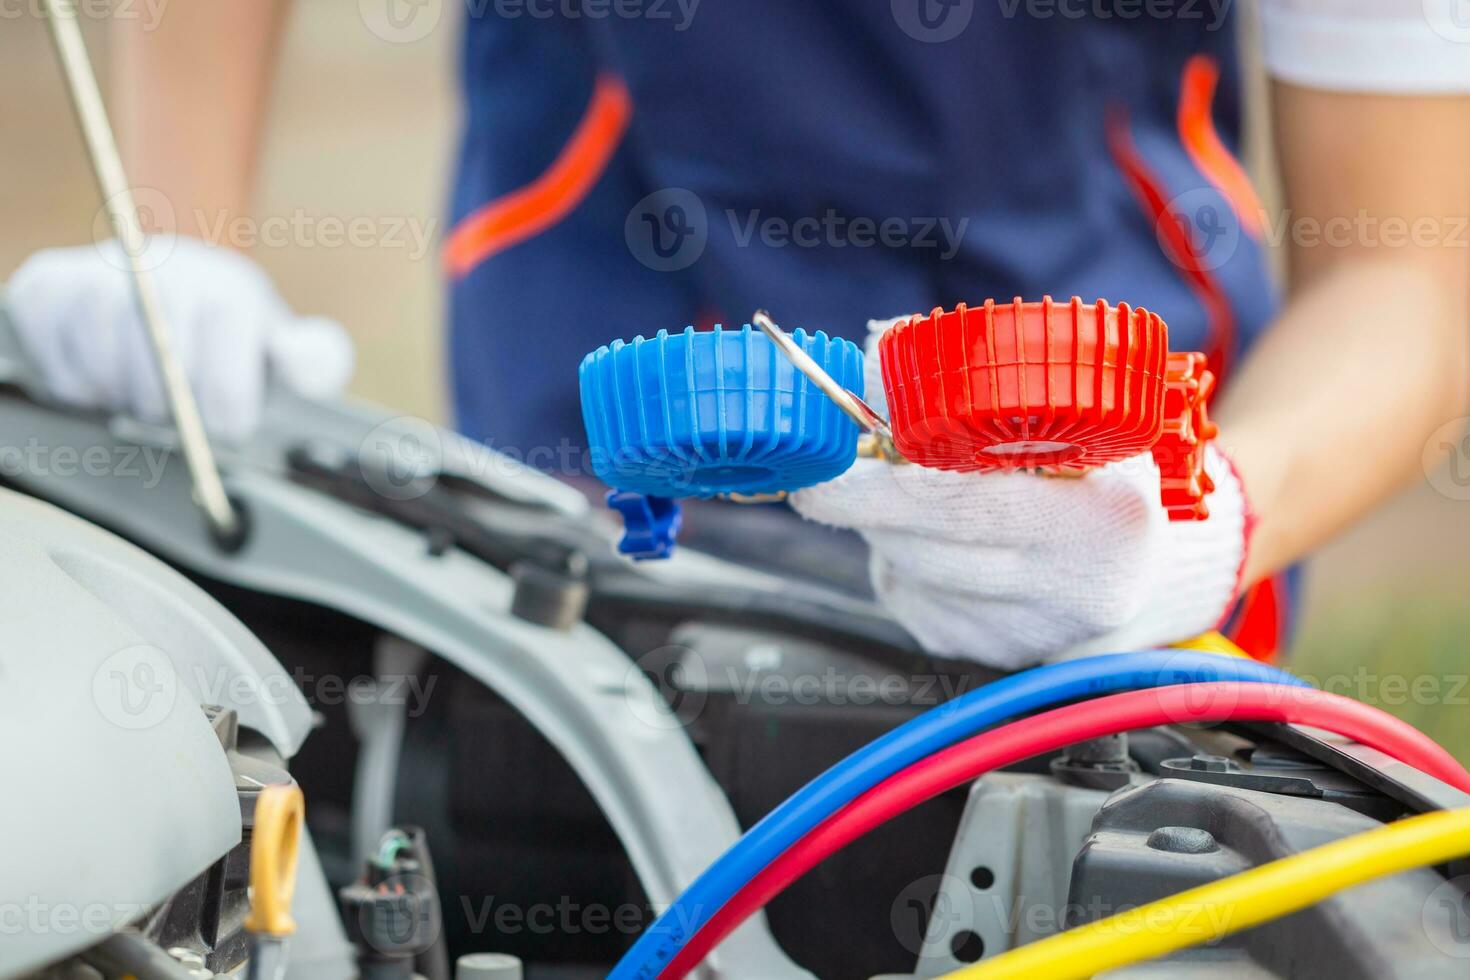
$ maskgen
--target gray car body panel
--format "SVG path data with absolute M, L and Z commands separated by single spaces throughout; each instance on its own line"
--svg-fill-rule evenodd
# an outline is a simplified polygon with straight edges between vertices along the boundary
M 509 615 L 512 584 L 507 576 L 460 550 L 432 556 L 421 534 L 283 479 L 285 448 L 304 442 L 372 452 L 377 442 L 401 443 L 403 431 L 429 449 L 432 465 L 510 497 L 544 503 L 572 517 L 585 511 L 586 500 L 575 490 L 427 423 L 345 403 L 323 404 L 273 392 L 260 433 L 246 445 L 218 447 L 228 489 L 248 510 L 251 534 L 241 551 L 226 554 L 210 539 L 191 501 L 186 470 L 167 429 L 47 406 L 37 399 L 34 376 L 8 325 L 0 323 L 0 380 L 33 394 L 0 394 L 0 446 L 23 454 L 0 460 L 5 477 L 28 491 L 117 531 L 175 565 L 219 581 L 333 608 L 424 647 L 469 673 L 505 698 L 558 749 L 589 789 L 622 842 L 651 903 L 668 904 L 740 835 L 733 811 L 685 732 L 635 663 L 603 635 L 582 624 L 564 632 L 532 625 Z M 784 956 L 761 916 L 756 916 L 721 945 L 703 969 L 703 976 L 776 980 L 810 976 Z M 721 581 L 743 573 L 728 566 L 690 554 L 660 572 Z
M 241 841 L 239 808 L 229 763 L 183 668 L 215 659 L 211 669 L 248 671 L 262 649 L 235 619 L 179 574 L 143 552 L 54 507 L 19 494 L 0 490 L 0 535 L 6 559 L 0 563 L 0 618 L 6 633 L 0 648 L 0 741 L 5 747 L 6 804 L 0 808 L 0 838 L 8 842 L 0 893 L 0 979 L 18 976 L 92 945 L 190 881 Z M 273 718 L 276 735 L 290 741 L 305 732 L 304 703 L 299 718 L 288 707 Z

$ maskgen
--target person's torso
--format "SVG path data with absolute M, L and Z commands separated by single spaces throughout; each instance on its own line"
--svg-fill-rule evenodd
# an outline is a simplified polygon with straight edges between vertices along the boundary
M 1236 213 L 1255 205 L 1218 173 L 1221 154 L 1236 147 L 1241 123 L 1233 22 L 1227 4 L 1197 0 L 802 0 L 608 0 L 602 3 L 530 0 L 509 18 L 492 4 L 470 22 L 466 64 L 470 124 L 492 127 L 509 172 L 481 178 L 512 192 L 576 126 L 597 76 L 621 77 L 631 97 L 632 119 L 623 138 L 647 191 L 690 191 L 708 240 L 688 270 L 717 318 L 741 323 L 757 305 L 779 310 L 789 322 L 857 336 L 865 319 L 993 298 L 1081 295 L 1148 306 L 1170 323 L 1172 348 L 1239 351 L 1263 328 L 1275 305 L 1262 250 L 1250 232 L 1261 216 Z M 1199 75 L 1217 68 L 1221 76 L 1212 107 Z

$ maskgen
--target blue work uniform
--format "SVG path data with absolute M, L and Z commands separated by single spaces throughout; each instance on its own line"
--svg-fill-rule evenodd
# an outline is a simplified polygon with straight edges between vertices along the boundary
M 468 435 L 563 475 L 587 474 L 575 372 L 583 354 L 611 340 L 696 324 L 743 323 L 761 306 L 787 327 L 819 328 L 862 342 L 867 320 L 993 299 L 1082 296 L 1147 306 L 1167 320 L 1172 350 L 1205 350 L 1225 381 L 1277 306 L 1262 245 L 1262 214 L 1234 157 L 1242 121 L 1235 20 L 1229 2 L 1034 0 L 477 0 L 469 5 L 463 52 L 465 123 L 445 256 L 450 277 L 452 379 L 458 426 Z

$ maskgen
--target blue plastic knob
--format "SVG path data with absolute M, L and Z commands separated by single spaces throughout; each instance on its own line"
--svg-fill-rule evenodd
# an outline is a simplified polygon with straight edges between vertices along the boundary
M 849 468 L 855 459 L 858 428 L 757 329 L 726 330 L 717 326 L 711 331 L 659 332 L 656 337 L 617 341 L 586 356 L 580 367 L 581 399 L 595 473 L 612 488 L 660 497 L 706 497 L 728 493 L 754 494 L 796 490 L 834 478 Z M 863 383 L 862 353 L 854 343 L 818 332 L 810 336 L 798 328 L 792 338 L 840 384 L 861 396 Z

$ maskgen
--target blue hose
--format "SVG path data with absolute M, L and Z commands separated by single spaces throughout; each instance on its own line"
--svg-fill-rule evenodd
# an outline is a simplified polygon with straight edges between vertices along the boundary
M 884 735 L 829 768 L 764 817 L 697 878 L 643 934 L 608 975 L 608 980 L 654 980 L 694 933 L 759 872 L 833 813 L 888 777 L 968 736 L 1004 721 L 1063 703 L 1121 691 L 1193 683 L 1229 681 L 1308 685 L 1284 671 L 1246 659 L 1192 651 L 1166 650 L 1101 655 L 1040 667 L 1007 677 L 935 708 Z

